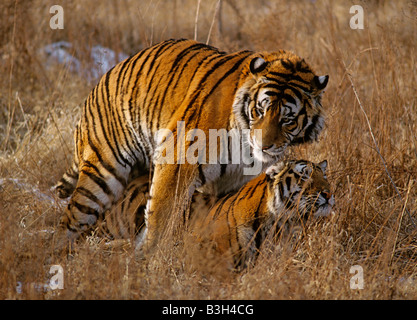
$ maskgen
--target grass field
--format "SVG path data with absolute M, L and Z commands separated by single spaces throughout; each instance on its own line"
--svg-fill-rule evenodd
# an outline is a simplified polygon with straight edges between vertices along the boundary
M 417 1 L 394 1 L 375 0 L 364 1 L 255 1 L 217 0 L 201 1 L 197 15 L 198 0 L 182 0 L 64 1 L 64 29 L 50 29 L 52 2 L 40 0 L 22 1 L 7 0 L 0 3 L 0 199 L 0 299 L 417 299 L 417 106 L 416 102 L 417 64 Z M 216 260 L 193 249 L 183 241 L 168 240 L 151 259 L 137 260 L 130 246 L 108 247 L 105 240 L 93 235 L 68 255 L 56 254 L 54 250 L 55 232 L 65 205 L 51 189 L 70 164 L 73 147 L 72 133 L 80 114 L 80 106 L 96 83 L 64 64 L 46 65 L 41 50 L 45 45 L 62 40 L 72 43 L 71 52 L 85 70 L 91 67 L 90 49 L 97 44 L 130 55 L 151 44 L 172 37 L 195 38 L 230 52 L 241 49 L 258 50 L 290 50 L 305 58 L 319 74 L 330 74 L 330 81 L 322 102 L 327 113 L 326 126 L 318 143 L 290 149 L 289 156 L 314 161 L 329 160 L 328 177 L 336 197 L 335 213 L 330 218 L 311 222 L 306 226 L 305 234 L 295 247 L 279 250 L 264 247 L 255 266 L 240 273 L 231 273 L 220 268 Z M 49 273 L 52 265 L 61 265 L 64 278 L 64 289 L 50 290 L 48 284 L 54 273 Z M 363 6 L 364 29 L 352 29 L 349 23 L 354 14 L 348 10 L 355 4 Z M 352 289 L 350 283 L 361 275 L 356 270 L 363 270 L 363 289 Z

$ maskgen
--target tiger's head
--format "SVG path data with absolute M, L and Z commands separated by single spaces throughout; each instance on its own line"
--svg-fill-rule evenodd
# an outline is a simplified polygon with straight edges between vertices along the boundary
M 327 161 L 325 160 L 317 164 L 308 161 L 300 160 L 292 160 L 279 163 L 268 168 L 266 172 L 268 183 L 268 191 L 270 195 L 268 202 L 268 207 L 271 212 L 295 211 L 300 218 L 306 218 L 311 215 L 318 216 L 325 216 L 329 215 L 335 202 L 334 197 L 330 190 L 330 186 L 326 176 Z
M 243 68 L 239 88 L 236 93 L 233 108 L 236 119 L 241 129 L 250 129 L 249 143 L 253 149 L 253 153 L 256 159 L 265 163 L 270 163 L 277 160 L 284 152 L 287 146 L 308 142 L 316 140 L 324 125 L 324 118 L 321 103 L 321 97 L 327 85 L 329 76 L 317 76 L 303 59 L 291 53 L 282 50 L 274 53 L 262 53 L 254 54 L 247 66 Z M 255 133 L 262 132 L 262 136 Z

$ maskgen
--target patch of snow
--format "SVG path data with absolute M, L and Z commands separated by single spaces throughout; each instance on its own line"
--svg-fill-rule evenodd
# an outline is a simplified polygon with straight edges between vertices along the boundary
M 119 62 L 128 58 L 128 55 L 124 53 L 117 53 L 109 48 L 98 45 L 92 47 L 90 52 L 91 66 L 85 66 L 81 64 L 80 60 L 75 57 L 76 55 L 75 49 L 71 43 L 66 41 L 60 41 L 44 46 L 40 51 L 45 57 L 44 65 L 47 69 L 56 64 L 64 65 L 71 72 L 79 74 L 81 76 L 86 78 L 89 82 L 97 80 Z
M 57 206 L 57 201 L 51 196 L 40 191 L 38 187 L 22 181 L 18 179 L 14 178 L 1 178 L 0 181 L 0 188 L 7 182 L 13 183 L 16 186 L 20 189 L 28 192 L 31 193 L 37 197 L 40 201 L 44 201 L 48 202 L 53 206 Z

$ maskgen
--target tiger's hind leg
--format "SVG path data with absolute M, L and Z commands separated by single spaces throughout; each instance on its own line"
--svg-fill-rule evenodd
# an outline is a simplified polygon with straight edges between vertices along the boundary
M 65 234 L 63 242 L 68 241 L 72 243 L 81 235 L 91 230 L 97 225 L 97 221 L 104 218 L 104 212 L 110 208 L 122 195 L 127 183 L 130 171 L 127 167 L 119 166 L 118 170 L 103 163 L 97 163 L 93 164 L 92 161 L 84 161 L 80 168 L 78 182 L 67 207 L 61 220 L 61 226 L 64 230 Z
M 198 167 L 195 165 L 184 164 L 180 165 L 176 164 L 159 164 L 154 166 L 154 171 L 145 213 L 146 228 L 137 237 L 136 245 L 146 252 L 152 252 L 163 238 L 169 239 L 177 229 L 185 226 L 185 211 L 189 206 L 193 194 L 196 188 L 200 186 L 200 182 L 197 182 L 198 172 Z

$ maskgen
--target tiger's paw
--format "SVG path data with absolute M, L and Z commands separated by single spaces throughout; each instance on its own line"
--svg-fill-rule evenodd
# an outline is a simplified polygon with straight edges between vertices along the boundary
M 67 186 L 61 182 L 60 182 L 53 187 L 54 190 L 57 194 L 59 198 L 64 199 L 65 199 L 72 195 L 74 188 L 71 186 Z

